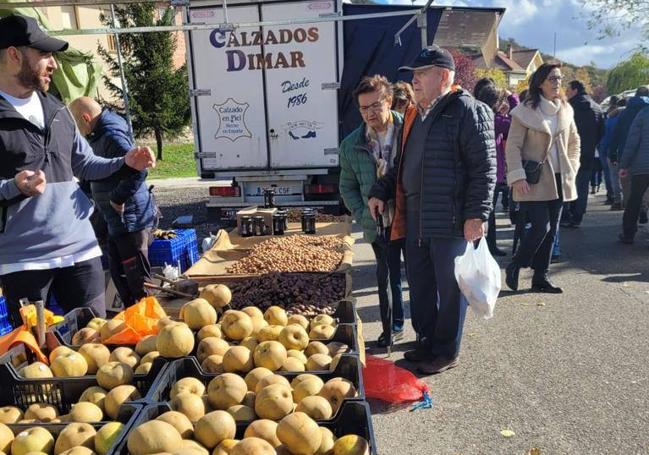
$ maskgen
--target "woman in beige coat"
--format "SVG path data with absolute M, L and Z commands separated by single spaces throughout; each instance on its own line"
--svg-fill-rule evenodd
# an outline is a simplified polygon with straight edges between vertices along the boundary
M 507 179 L 515 201 L 519 202 L 521 213 L 531 224 L 531 228 L 526 232 L 512 261 L 506 268 L 506 284 L 513 290 L 518 290 L 518 277 L 521 268 L 530 267 L 535 271 L 532 281 L 532 292 L 561 293 L 562 289 L 552 284 L 548 277 L 552 248 L 556 236 L 563 202 L 577 199 L 575 180 L 579 166 L 580 142 L 573 116 L 573 111 L 562 95 L 560 65 L 542 64 L 531 77 L 527 99 L 511 112 L 512 122 L 506 147 Z M 533 180 L 530 170 L 539 168 L 541 173 L 536 184 L 527 180 Z M 532 161 L 527 163 L 527 174 L 524 165 L 526 161 Z

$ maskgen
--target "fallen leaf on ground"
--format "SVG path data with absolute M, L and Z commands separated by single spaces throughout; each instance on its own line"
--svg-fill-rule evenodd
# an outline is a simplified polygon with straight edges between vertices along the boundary
M 546 305 L 545 302 L 539 302 L 538 301 L 537 306 L 542 307 L 544 307 Z
M 515 434 L 512 430 L 508 429 L 504 429 L 500 431 L 500 433 L 501 435 L 506 438 L 510 438 L 514 436 L 515 436 Z
M 541 453 L 540 449 L 536 448 L 531 448 L 528 452 L 528 454 L 526 455 L 541 455 Z

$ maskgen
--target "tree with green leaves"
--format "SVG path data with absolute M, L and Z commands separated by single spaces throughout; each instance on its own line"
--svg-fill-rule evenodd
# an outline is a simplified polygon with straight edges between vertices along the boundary
M 580 0 L 586 11 L 590 11 L 590 17 L 588 21 L 589 28 L 599 30 L 601 38 L 620 35 L 624 31 L 636 27 L 640 28 L 645 36 L 645 38 L 649 38 L 649 0 Z
M 627 60 L 620 63 L 610 71 L 607 81 L 608 94 L 618 94 L 626 90 L 634 89 L 641 85 L 649 84 L 649 55 L 639 52 L 632 56 Z
M 99 45 L 98 52 L 108 66 L 110 76 L 104 75 L 104 83 L 117 100 L 121 100 L 127 97 L 135 136 L 140 137 L 151 134 L 155 135 L 158 159 L 163 159 L 162 152 L 163 139 L 178 137 L 190 123 L 191 119 L 187 73 L 186 67 L 174 68 L 173 57 L 176 46 L 176 38 L 172 32 L 120 33 L 120 42 L 122 54 L 122 64 L 128 89 L 126 95 L 120 85 L 114 83 L 112 78 L 119 78 L 120 74 L 118 56 Z M 116 20 L 121 28 L 168 25 L 174 25 L 175 9 L 167 8 L 159 19 L 156 18 L 157 8 L 154 3 L 138 3 L 115 8 Z M 106 14 L 101 16 L 102 23 L 112 27 L 112 18 Z M 118 101 L 111 106 L 122 113 L 125 106 Z

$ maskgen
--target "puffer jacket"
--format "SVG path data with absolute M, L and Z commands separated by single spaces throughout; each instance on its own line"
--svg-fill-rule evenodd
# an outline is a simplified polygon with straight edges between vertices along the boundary
M 580 137 L 581 150 L 580 155 L 580 168 L 585 169 L 591 169 L 594 164 L 595 156 L 595 150 L 604 133 L 604 125 L 605 117 L 604 113 L 600 107 L 590 96 L 585 93 L 581 93 L 576 95 L 569 100 L 574 112 L 574 118 L 578 133 Z
M 111 176 L 105 179 L 91 182 L 92 197 L 107 223 L 109 235 L 115 237 L 153 227 L 157 222 L 157 210 L 154 199 L 147 189 L 145 182 L 147 171 L 141 171 L 124 178 L 118 175 Z M 127 123 L 121 116 L 110 110 L 104 108 L 88 140 L 96 156 L 108 158 L 116 158 L 125 156 L 134 146 Z M 111 201 L 117 204 L 124 204 L 124 211 L 122 216 L 111 207 Z
M 629 169 L 631 175 L 649 175 L 649 106 L 637 114 L 632 124 L 627 137 L 624 151 L 620 159 L 620 169 Z
M 355 130 L 350 133 L 340 144 L 340 167 L 339 190 L 345 204 L 352 213 L 354 220 L 362 227 L 365 240 L 371 243 L 376 239 L 376 224 L 370 214 L 367 203 L 369 191 L 377 179 L 377 162 L 368 142 L 366 125 L 363 123 Z M 396 112 L 392 112 L 392 116 L 394 128 L 394 138 L 398 139 L 400 135 L 403 121 L 402 116 Z
M 612 137 L 609 144 L 608 157 L 611 162 L 618 162 L 621 155 L 625 148 L 628 133 L 635 116 L 643 109 L 649 106 L 649 97 L 634 96 L 628 100 L 625 108 L 621 113 L 613 131 Z
M 496 157 L 493 113 L 487 105 L 476 100 L 468 93 L 459 89 L 442 97 L 428 115 L 433 116 L 431 125 L 427 135 L 422 162 L 422 177 L 419 238 L 452 238 L 463 237 L 464 221 L 468 219 L 487 220 L 492 209 L 492 201 L 496 178 Z M 395 217 L 392 225 L 391 240 L 403 239 L 406 233 L 405 196 L 401 181 L 403 155 L 410 131 L 418 113 L 416 107 L 410 107 L 405 115 L 398 165 L 372 187 L 369 196 L 385 201 L 396 195 Z

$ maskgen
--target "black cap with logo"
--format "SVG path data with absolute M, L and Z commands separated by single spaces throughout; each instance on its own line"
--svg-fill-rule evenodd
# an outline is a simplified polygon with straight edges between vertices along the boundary
M 69 45 L 66 41 L 60 40 L 49 36 L 40 27 L 37 21 L 31 17 L 13 14 L 0 19 L 0 49 L 5 49 L 12 46 L 18 47 L 23 46 L 31 47 L 46 52 L 58 52 L 65 51 Z
M 446 50 L 436 45 L 432 45 L 422 50 L 410 66 L 403 66 L 398 69 L 402 72 L 407 71 L 413 71 L 419 69 L 424 69 L 434 67 L 446 68 L 447 70 L 455 71 L 455 64 L 452 55 Z

